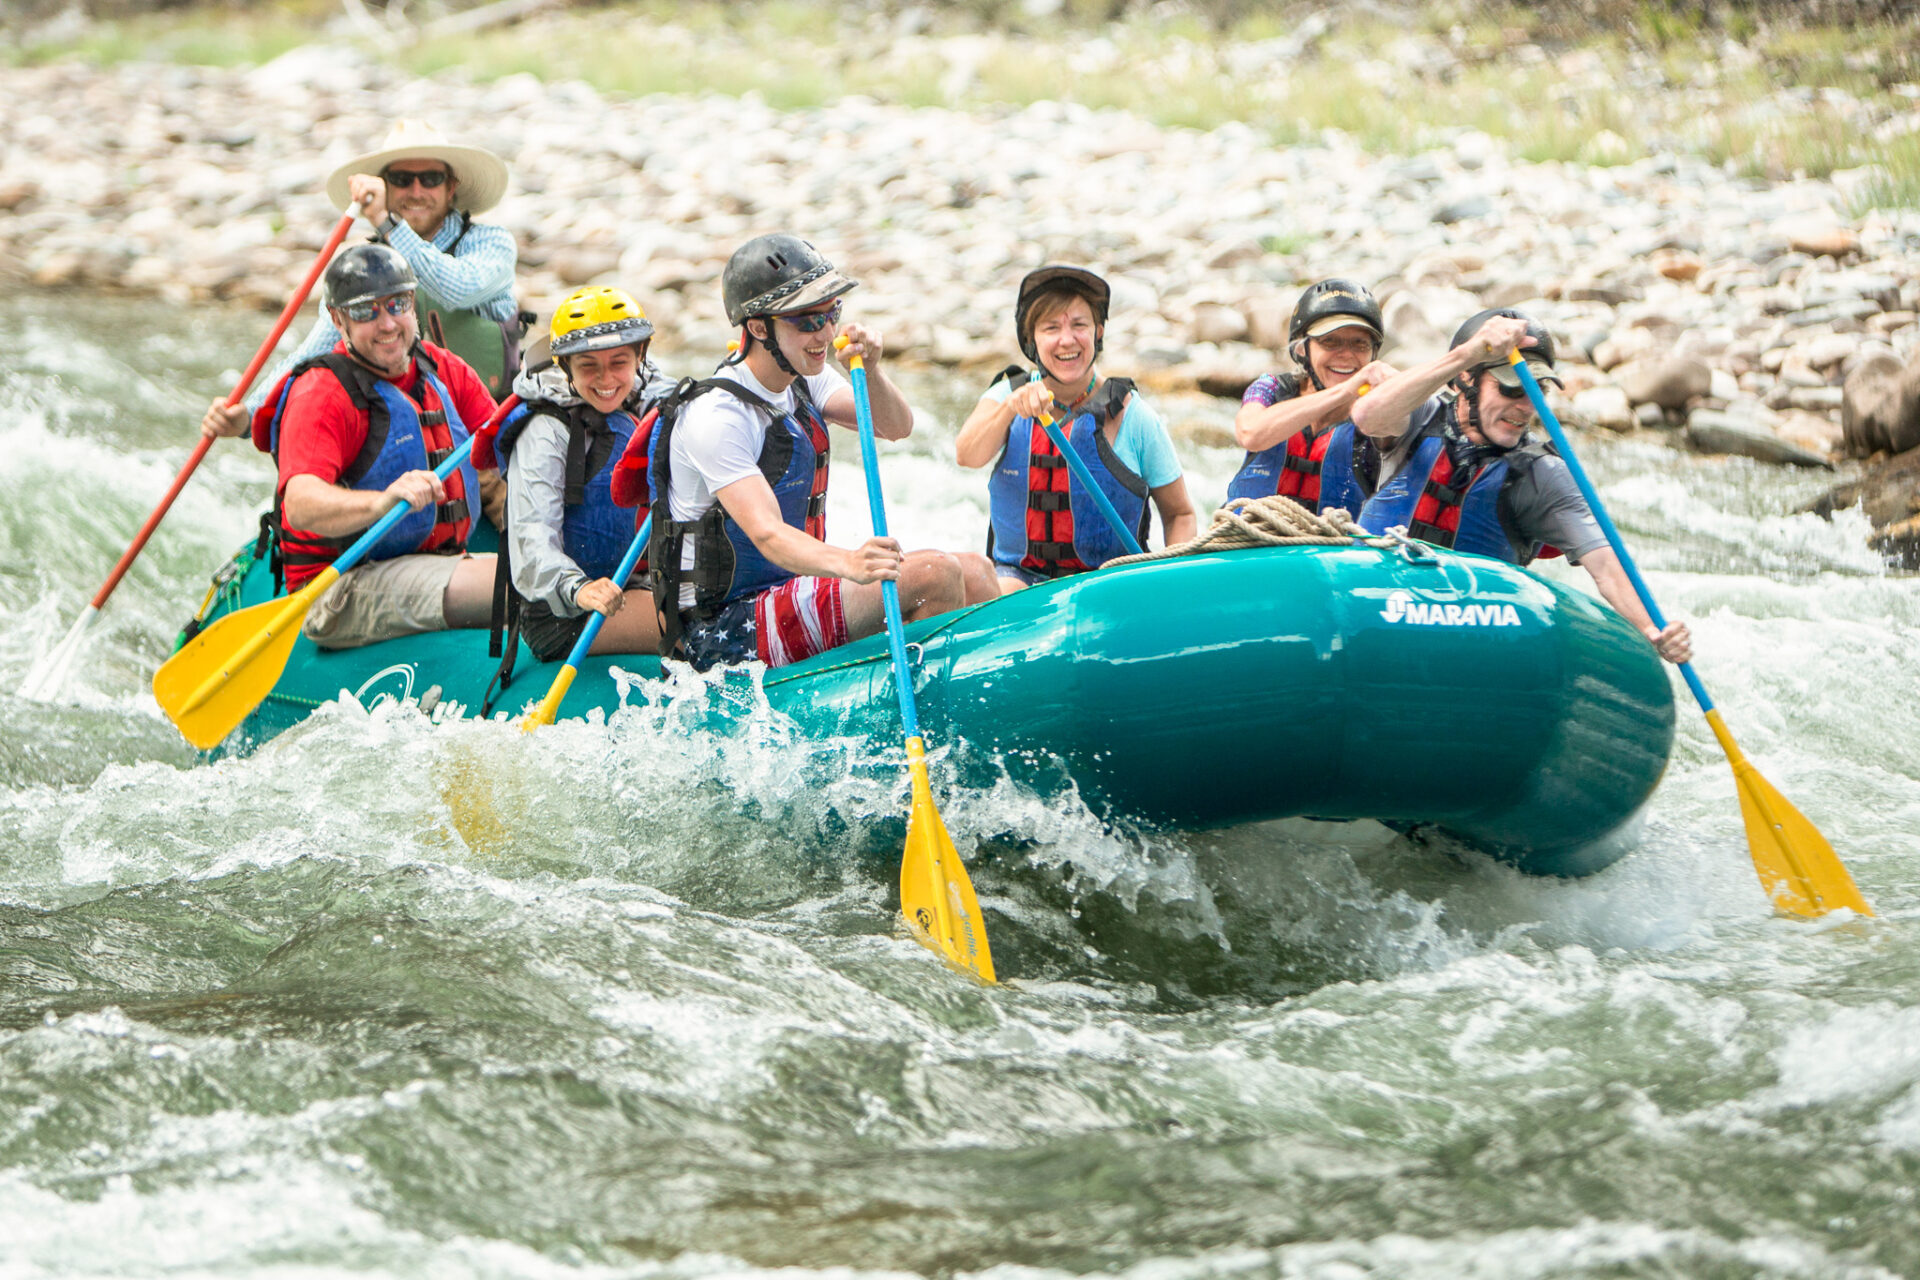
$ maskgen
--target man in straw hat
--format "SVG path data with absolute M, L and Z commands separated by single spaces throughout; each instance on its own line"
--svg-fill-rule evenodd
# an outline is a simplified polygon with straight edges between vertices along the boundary
M 485 149 L 449 143 L 430 123 L 404 119 L 396 122 L 379 148 L 340 165 L 327 180 L 327 195 L 336 208 L 358 204 L 380 240 L 397 251 L 417 277 L 420 336 L 456 352 L 479 374 L 490 396 L 504 396 L 517 370 L 523 322 L 512 292 L 518 251 L 507 229 L 473 220 L 474 216 L 498 205 L 505 192 L 509 172 L 501 159 Z M 234 436 L 244 433 L 265 392 L 256 391 L 244 407 L 215 402 L 202 421 L 205 434 Z M 301 347 L 282 368 L 290 368 L 332 351 L 342 337 L 324 309 Z

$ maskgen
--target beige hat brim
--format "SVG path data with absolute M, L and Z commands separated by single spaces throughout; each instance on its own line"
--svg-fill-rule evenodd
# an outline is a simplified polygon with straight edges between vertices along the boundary
M 1320 337 L 1343 328 L 1352 327 L 1361 327 L 1378 338 L 1381 336 L 1371 323 L 1361 317 L 1347 314 L 1337 314 L 1322 318 L 1311 325 L 1304 336 L 1311 338 Z
M 1542 384 L 1550 383 L 1564 388 L 1564 383 L 1551 366 L 1542 361 L 1534 359 L 1526 359 L 1526 366 L 1534 374 L 1536 381 Z M 1488 372 L 1492 374 L 1497 381 L 1510 388 L 1523 386 L 1519 374 L 1511 364 L 1503 363 L 1488 366 Z
M 349 205 L 349 178 L 355 174 L 379 175 L 388 165 L 401 160 L 436 160 L 446 164 L 453 172 L 458 184 L 452 206 L 468 214 L 482 213 L 496 206 L 504 196 L 508 181 L 508 168 L 499 157 L 484 149 L 448 144 L 434 144 L 392 148 L 368 153 L 352 159 L 335 170 L 327 182 L 327 197 L 334 207 L 345 211 Z

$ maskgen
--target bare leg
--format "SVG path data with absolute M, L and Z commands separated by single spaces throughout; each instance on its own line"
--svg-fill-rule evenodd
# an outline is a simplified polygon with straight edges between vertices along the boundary
M 1027 589 L 1028 584 L 1016 577 L 1000 576 L 997 581 L 999 594 L 1004 595 Z
M 1001 591 L 994 564 L 984 556 L 976 553 L 954 553 L 954 558 L 961 564 L 966 604 L 971 605 L 997 598 Z
M 589 654 L 652 654 L 658 652 L 659 638 L 658 620 L 651 592 L 646 590 L 630 590 L 624 593 L 625 601 L 620 610 L 604 622 L 589 650 Z
M 443 610 L 447 627 L 453 629 L 485 627 L 490 624 L 496 561 L 496 556 L 488 555 L 462 557 L 450 580 L 443 597 Z
M 964 577 L 957 557 L 941 551 L 922 550 L 906 553 L 898 585 L 903 618 L 914 622 L 961 606 L 966 602 Z M 848 581 L 842 585 L 842 602 L 850 640 L 880 632 L 885 626 L 881 583 L 857 584 Z

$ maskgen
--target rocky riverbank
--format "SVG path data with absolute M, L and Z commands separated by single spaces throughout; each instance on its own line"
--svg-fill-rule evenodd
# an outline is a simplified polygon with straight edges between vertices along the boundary
M 319 192 L 332 167 L 378 140 L 392 114 L 417 114 L 508 159 L 514 181 L 492 218 L 519 236 L 524 300 L 542 310 L 573 284 L 605 279 L 636 291 L 671 345 L 717 349 L 727 336 L 716 278 L 729 251 L 749 234 L 784 227 L 806 234 L 864 283 L 856 305 L 902 359 L 987 368 L 1014 357 L 1009 306 L 1018 276 L 1043 259 L 1088 262 L 1110 273 L 1116 297 L 1107 364 L 1158 388 L 1232 395 L 1275 361 L 1289 307 L 1304 281 L 1336 273 L 1372 283 L 1384 301 L 1396 363 L 1437 355 L 1458 321 L 1483 306 L 1519 306 L 1547 320 L 1564 342 L 1567 419 L 1598 428 L 1671 432 L 1682 446 L 1807 466 L 1920 446 L 1920 210 L 1850 215 L 1859 175 L 1761 185 L 1684 155 L 1654 155 L 1611 167 L 1521 163 L 1487 135 L 1461 130 L 1446 146 L 1407 158 L 1367 155 L 1339 135 L 1281 151 L 1238 125 L 1203 132 L 1157 128 L 1127 114 L 1056 104 L 974 114 L 845 100 L 829 108 L 780 113 L 751 96 L 608 98 L 577 82 L 414 80 L 348 49 L 314 45 L 247 72 L 160 65 L 0 70 L 0 270 L 40 288 L 102 287 L 278 309 L 337 217 Z

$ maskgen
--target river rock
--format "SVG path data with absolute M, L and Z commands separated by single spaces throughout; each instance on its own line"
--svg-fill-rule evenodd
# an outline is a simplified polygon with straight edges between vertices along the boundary
M 1920 351 L 1904 363 L 1892 356 L 1869 359 L 1849 375 L 1842 387 L 1841 428 L 1847 453 L 1858 458 L 1882 452 L 1900 454 L 1920 444 Z
M 1248 322 L 1240 310 L 1219 302 L 1201 302 L 1194 307 L 1192 320 L 1189 326 L 1189 337 L 1195 343 L 1216 343 L 1241 341 L 1247 336 L 1249 329 Z
M 1900 453 L 1871 468 L 1861 477 L 1840 484 L 1800 508 L 1829 519 L 1833 512 L 1861 506 L 1874 530 L 1869 544 L 1907 569 L 1920 568 L 1920 448 Z
M 1832 468 L 1826 458 L 1777 436 L 1765 422 L 1746 413 L 1698 408 L 1687 417 L 1686 439 L 1692 447 L 1702 452 L 1739 455 L 1771 463 L 1811 467 Z
M 1891 310 L 1869 317 L 1865 323 L 1868 331 L 1882 335 L 1888 335 L 1914 324 L 1916 317 L 1916 312 L 1908 310 Z
M 1860 244 L 1858 233 L 1838 224 L 1815 219 L 1799 221 L 1783 228 L 1793 251 L 1813 256 L 1824 256 L 1839 258 L 1858 251 Z
M 1829 414 L 1790 409 L 1778 415 L 1771 428 L 1777 437 L 1821 457 L 1830 459 L 1840 455 L 1843 447 L 1842 433 L 1839 423 Z
M 1634 326 L 1618 330 L 1597 344 L 1592 351 L 1592 362 L 1602 370 L 1611 371 L 1626 363 L 1651 354 L 1661 345 L 1654 333 L 1647 328 Z
M 1828 333 L 1811 339 L 1803 349 L 1807 364 L 1815 369 L 1824 371 L 1839 366 L 1859 345 L 1858 340 L 1842 334 Z
M 1287 329 L 1291 313 L 1292 302 L 1273 297 L 1263 297 L 1246 301 L 1241 308 L 1246 322 L 1246 341 L 1277 353 L 1283 352 L 1287 342 Z
M 1571 398 L 1576 414 L 1584 421 L 1596 426 L 1622 432 L 1631 430 L 1636 424 L 1633 408 L 1626 393 L 1616 385 L 1600 385 L 1576 392 Z
M 1691 399 L 1708 395 L 1712 385 L 1712 369 L 1701 360 L 1682 357 L 1655 357 L 1631 362 L 1612 371 L 1617 383 L 1632 404 L 1653 403 L 1667 409 L 1684 409 Z

